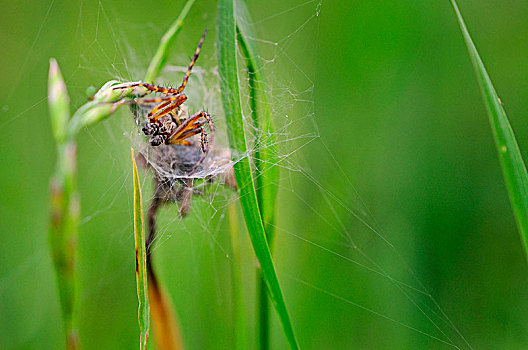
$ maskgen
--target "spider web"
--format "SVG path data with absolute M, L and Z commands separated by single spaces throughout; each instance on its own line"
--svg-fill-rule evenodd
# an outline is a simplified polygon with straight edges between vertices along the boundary
M 327 122 L 328 116 L 315 114 L 314 93 L 315 70 L 312 62 L 301 64 L 298 58 L 304 50 L 312 50 L 310 38 L 317 35 L 319 16 L 325 4 L 315 0 L 289 3 L 254 17 L 254 28 L 269 28 L 279 22 L 286 24 L 271 37 L 262 29 L 253 40 L 258 43 L 266 79 L 265 92 L 270 102 L 275 129 L 274 139 L 279 152 L 280 175 L 275 252 L 278 273 L 294 320 L 313 317 L 316 304 L 301 300 L 303 296 L 320 302 L 332 299 L 331 305 L 341 308 L 358 322 L 365 316 L 369 320 L 361 329 L 378 336 L 377 328 L 389 333 L 385 346 L 403 343 L 395 334 L 434 346 L 461 349 L 472 348 L 463 335 L 425 285 L 401 247 L 391 242 L 391 233 L 385 232 L 369 209 L 369 203 L 362 197 L 326 139 L 319 134 L 318 124 Z M 81 290 L 79 305 L 84 317 L 81 326 L 91 327 L 101 320 L 100 315 L 87 312 L 89 301 L 102 305 L 107 301 L 106 290 L 115 287 L 118 276 L 129 273 L 131 234 L 131 176 L 128 146 L 145 151 L 145 139 L 129 111 L 123 110 L 94 129 L 84 130 L 79 149 L 79 180 L 83 205 L 80 244 L 93 245 L 99 240 L 100 251 L 81 254 L 80 265 L 96 271 L 85 275 L 83 282 L 92 287 Z M 202 320 L 207 306 L 223 313 L 230 306 L 229 267 L 233 264 L 227 226 L 227 208 L 239 199 L 234 192 L 217 181 L 197 188 L 200 193 L 194 196 L 190 215 L 182 220 L 178 215 L 177 204 L 165 206 L 159 213 L 157 236 L 152 248 L 156 261 L 176 303 L 176 308 L 184 318 L 182 325 L 184 333 Z M 95 9 L 80 1 L 75 33 L 79 40 L 77 62 L 65 62 L 75 68 L 65 77 L 75 108 L 85 102 L 85 81 L 98 82 L 113 79 L 132 81 L 140 79 L 165 26 L 155 22 L 137 23 L 107 2 L 98 1 Z M 185 91 L 190 114 L 204 109 L 213 116 L 215 123 L 215 148 L 229 151 L 220 95 L 213 34 L 209 34 Z M 199 26 L 186 26 L 178 38 L 179 43 L 158 83 L 163 86 L 179 85 L 200 34 Z M 239 160 L 248 157 L 254 160 L 255 151 L 270 146 L 268 137 L 249 123 L 249 93 L 242 88 L 249 148 L 248 153 L 236 155 L 235 160 L 221 166 L 208 166 L 199 176 L 218 176 Z M 279 213 L 289 202 L 295 208 L 293 215 L 305 213 L 322 223 L 326 232 L 315 231 L 305 224 L 293 222 Z M 187 176 L 160 167 L 142 172 L 145 206 L 152 200 L 152 171 L 163 172 L 164 176 L 180 179 Z M 211 4 L 197 4 L 188 22 L 214 23 L 214 16 L 205 11 Z M 315 263 L 302 263 L 303 259 L 319 259 L 339 267 L 327 280 L 317 274 L 323 270 Z M 254 258 L 250 250 L 243 253 L 244 276 L 253 276 Z M 44 98 L 8 120 L 0 121 L 5 125 L 25 116 L 37 105 L 44 103 Z M 90 232 L 94 228 L 116 217 L 117 223 L 109 223 L 107 232 Z M 41 261 L 42 257 L 37 255 L 20 267 L 23 271 Z M 393 295 L 391 305 L 376 295 L 380 289 Z M 180 303 L 188 292 L 197 294 L 198 302 Z M 299 341 L 307 345 L 312 336 L 298 329 Z M 316 148 L 325 161 L 312 162 L 309 155 Z M 355 291 L 345 285 L 359 287 L 350 280 L 363 281 L 365 289 Z M 330 182 L 325 168 L 339 174 L 339 180 Z M 241 67 L 241 87 L 248 86 L 247 72 Z M 54 5 L 52 1 L 42 23 L 44 28 Z M 4 286 L 17 277 L 13 275 L 0 279 Z M 133 298 L 134 287 L 127 284 L 127 297 Z M 188 282 L 189 288 L 170 288 Z M 253 297 L 249 289 L 246 298 L 249 304 Z M 275 341 L 278 348 L 285 347 L 280 339 Z M 105 172 L 101 172 L 97 164 L 105 164 Z M 215 298 L 210 302 L 202 299 L 211 295 Z M 88 260 L 93 258 L 97 263 L 91 267 Z M 246 237 L 242 244 L 250 247 Z

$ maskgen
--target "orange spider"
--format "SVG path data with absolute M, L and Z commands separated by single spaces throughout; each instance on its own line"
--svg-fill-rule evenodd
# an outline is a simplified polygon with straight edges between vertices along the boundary
M 209 144 L 208 135 L 203 127 L 207 122 L 210 132 L 210 139 L 213 139 L 215 129 L 210 115 L 204 111 L 200 111 L 187 119 L 181 118 L 179 111 L 182 104 L 187 100 L 187 96 L 182 93 L 185 88 L 194 65 L 198 57 L 207 32 L 207 28 L 202 35 L 184 78 L 182 83 L 177 89 L 164 87 L 152 84 L 140 82 L 117 87 L 113 89 L 121 89 L 141 86 L 152 92 L 164 94 L 169 96 L 154 98 L 144 98 L 138 99 L 133 103 L 142 104 L 154 104 L 159 103 L 157 106 L 151 109 L 147 116 L 148 120 L 142 129 L 143 133 L 151 137 L 149 141 L 152 146 L 158 146 L 162 144 L 180 144 L 188 146 L 193 144 L 186 139 L 201 133 L 201 142 L 202 156 L 190 172 L 194 172 L 205 159 L 209 150 Z

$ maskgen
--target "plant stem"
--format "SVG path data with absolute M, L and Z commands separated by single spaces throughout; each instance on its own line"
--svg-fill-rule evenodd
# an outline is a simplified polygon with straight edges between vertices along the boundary
M 50 63 L 48 83 L 48 103 L 54 137 L 57 144 L 57 160 L 55 172 L 50 182 L 50 215 L 49 238 L 50 248 L 54 265 L 66 339 L 66 348 L 72 350 L 78 348 L 77 335 L 77 326 L 76 313 L 74 313 L 76 288 L 75 269 L 77 237 L 80 213 L 80 206 L 76 180 L 76 146 L 75 142 L 67 138 L 67 127 L 70 116 L 69 111 L 69 98 L 63 78 L 57 63 L 54 59 L 50 59 Z
M 166 63 L 175 39 L 182 27 L 185 19 L 194 3 L 195 0 L 188 0 L 178 17 L 164 35 L 161 40 L 157 50 L 150 63 L 145 76 L 145 81 L 153 84 Z
M 76 146 L 74 142 L 68 142 L 58 146 L 58 159 L 56 172 L 51 181 L 50 186 L 51 210 L 49 237 L 51 250 L 56 273 L 64 326 L 66 334 L 67 349 L 77 349 L 77 324 L 74 310 L 75 296 L 75 269 L 77 238 L 80 210 L 79 198 L 76 187 Z

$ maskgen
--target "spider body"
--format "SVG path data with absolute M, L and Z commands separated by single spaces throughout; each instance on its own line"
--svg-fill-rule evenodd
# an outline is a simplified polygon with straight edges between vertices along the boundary
M 139 152 L 137 161 L 140 166 L 154 170 L 155 191 L 150 212 L 154 216 L 158 206 L 173 202 L 178 202 L 180 216 L 184 217 L 190 210 L 193 195 L 203 195 L 207 186 L 217 181 L 236 190 L 236 183 L 232 166 L 225 166 L 230 163 L 230 152 L 222 148 L 215 148 L 209 153 L 208 162 L 212 162 L 212 169 L 226 168 L 222 171 L 209 174 L 205 176 L 195 176 L 190 172 L 203 155 L 202 150 L 195 147 L 189 147 L 179 144 L 163 145 L 159 147 L 146 148 Z M 189 117 L 187 106 L 183 105 L 173 117 L 176 120 L 180 120 L 183 124 Z M 201 181 L 197 188 L 193 185 L 196 179 Z M 205 166 L 200 166 L 197 170 L 202 171 Z M 209 163 L 205 167 L 211 167 Z
M 153 93 L 159 93 L 166 96 L 153 98 L 138 98 L 133 102 L 139 104 L 158 104 L 151 109 L 147 116 L 147 121 L 142 130 L 145 135 L 150 136 L 150 145 L 155 146 L 177 144 L 188 146 L 192 146 L 192 144 L 188 139 L 195 135 L 200 134 L 201 138 L 201 144 L 202 156 L 190 172 L 193 173 L 205 159 L 209 151 L 209 146 L 208 134 L 204 128 L 207 123 L 210 134 L 209 138 L 213 139 L 214 133 L 214 125 L 210 116 L 207 112 L 201 111 L 187 118 L 181 118 L 181 106 L 187 100 L 187 96 L 182 93 L 185 88 L 194 65 L 198 57 L 207 32 L 207 30 L 205 30 L 199 42 L 182 83 L 177 89 L 164 87 L 152 84 L 140 82 L 113 88 L 116 89 L 121 89 L 139 86 L 144 88 Z

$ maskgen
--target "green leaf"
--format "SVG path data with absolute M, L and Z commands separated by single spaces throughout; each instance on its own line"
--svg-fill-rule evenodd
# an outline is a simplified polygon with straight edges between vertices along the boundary
M 166 64 L 171 48 L 176 37 L 183 25 L 184 21 L 193 5 L 195 0 L 188 0 L 178 18 L 173 23 L 161 39 L 160 44 L 148 67 L 145 77 L 146 82 L 154 83 L 162 69 Z
M 252 244 L 259 263 L 272 301 L 291 349 L 298 349 L 297 342 L 272 260 L 258 204 L 257 197 L 249 160 L 246 156 L 234 164 L 235 175 L 237 182 L 241 205 Z M 222 96 L 223 107 L 226 118 L 229 142 L 232 149 L 240 154 L 245 154 L 247 150 L 241 106 L 237 65 L 236 38 L 236 32 L 234 10 L 234 0 L 220 0 L 218 12 L 218 33 L 217 44 L 219 65 L 220 85 Z
M 504 178 L 525 251 L 528 257 L 528 176 L 522 156 L 513 131 L 501 102 L 495 90 L 488 74 L 467 29 L 455 0 L 451 0 L 452 6 L 456 14 L 467 48 L 477 76 L 478 81 L 487 111 Z
M 131 149 L 133 168 L 134 200 L 134 229 L 135 245 L 136 267 L 137 292 L 139 304 L 138 311 L 138 319 L 140 330 L 140 349 L 146 349 L 148 340 L 150 324 L 150 309 L 147 284 L 146 253 L 142 200 L 140 183 L 133 149 Z

